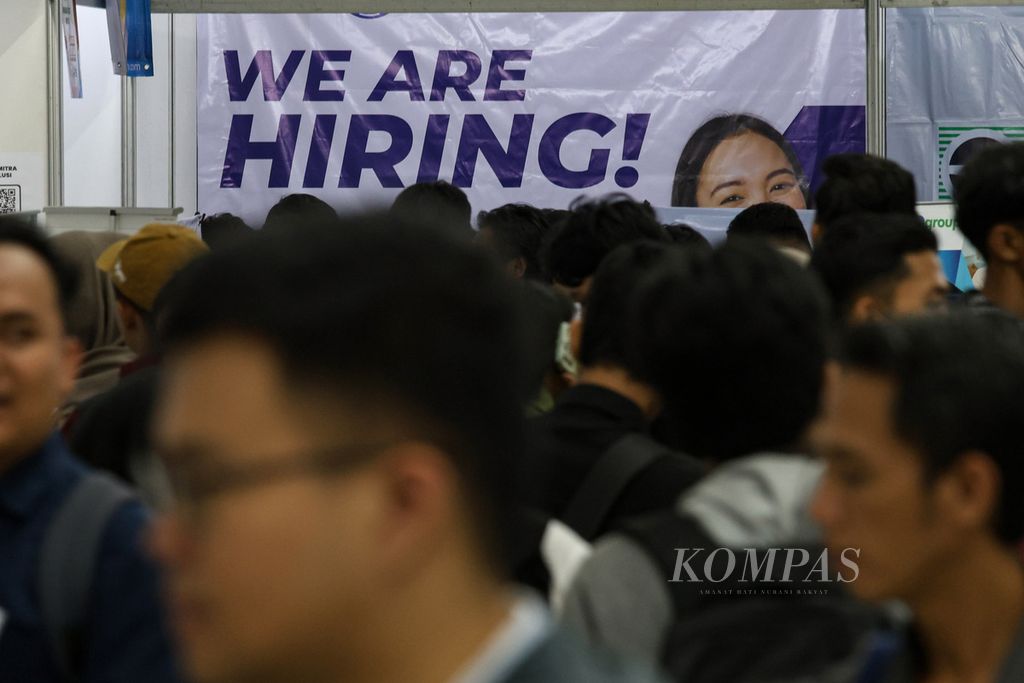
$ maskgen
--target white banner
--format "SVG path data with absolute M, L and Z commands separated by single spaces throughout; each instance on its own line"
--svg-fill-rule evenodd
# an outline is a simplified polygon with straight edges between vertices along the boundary
M 342 209 L 389 201 L 404 187 L 422 180 L 446 179 L 465 189 L 477 211 L 514 201 L 561 208 L 580 195 L 624 191 L 657 205 L 740 207 L 769 199 L 807 209 L 822 158 L 829 153 L 864 149 L 864 25 L 861 11 L 803 11 L 632 13 L 301 15 L 201 15 L 198 20 L 198 149 L 199 209 L 209 214 L 228 210 L 258 224 L 280 196 L 298 191 L 313 194 Z

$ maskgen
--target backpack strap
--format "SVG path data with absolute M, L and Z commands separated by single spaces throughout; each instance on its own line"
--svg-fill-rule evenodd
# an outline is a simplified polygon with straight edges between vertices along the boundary
M 83 477 L 73 488 L 56 512 L 43 538 L 38 569 L 38 587 L 43 624 L 58 668 L 66 680 L 73 681 L 79 678 L 78 672 L 82 664 L 84 629 L 92 585 L 103 534 L 113 513 L 123 504 L 135 498 L 134 493 L 110 475 L 92 471 Z
M 633 433 L 619 438 L 605 451 L 587 475 L 578 491 L 570 501 L 563 514 L 559 516 L 564 523 L 575 530 L 584 539 L 593 540 L 604 524 L 611 509 L 629 483 L 667 450 L 645 434 Z

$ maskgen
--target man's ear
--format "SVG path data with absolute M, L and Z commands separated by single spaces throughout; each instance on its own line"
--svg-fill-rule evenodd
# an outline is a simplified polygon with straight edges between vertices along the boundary
M 1002 477 L 997 464 L 989 455 L 978 451 L 970 451 L 960 456 L 942 475 L 936 486 L 936 495 L 939 503 L 944 505 L 948 518 L 954 522 L 958 528 L 971 532 L 981 529 L 990 529 L 997 514 L 1002 491 Z
M 523 257 L 517 257 L 511 260 L 508 265 L 508 271 L 514 278 L 519 279 L 524 278 L 527 268 L 527 263 Z
M 879 301 L 876 297 L 866 294 L 858 297 L 850 308 L 848 319 L 851 324 L 860 324 L 880 320 L 885 318 L 885 312 Z
M 139 328 L 144 323 L 135 308 L 118 297 L 116 301 L 118 316 L 122 324 L 123 329 L 125 332 Z
M 459 518 L 467 511 L 459 509 L 460 497 L 457 474 L 449 459 L 433 446 L 414 442 L 401 445 L 384 454 L 376 465 L 382 486 L 383 499 L 381 527 L 378 531 L 378 549 L 384 563 L 383 570 L 389 573 L 392 580 L 412 575 L 421 570 L 429 557 L 436 554 L 446 543 L 446 530 L 452 521 Z
M 990 258 L 997 261 L 1018 263 L 1024 259 L 1024 232 L 1008 224 L 998 224 L 992 228 L 987 238 L 987 244 Z

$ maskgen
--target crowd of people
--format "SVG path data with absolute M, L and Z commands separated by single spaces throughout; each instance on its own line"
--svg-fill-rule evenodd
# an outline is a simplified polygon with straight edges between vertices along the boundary
M 1024 674 L 1024 143 L 987 148 L 964 168 L 956 186 L 957 221 L 987 263 L 983 288 L 961 293 L 945 279 L 935 236 L 916 212 L 913 177 L 890 160 L 849 153 L 825 161 L 823 185 L 795 204 L 815 207 L 814 226 L 805 231 L 787 187 L 738 213 L 723 244 L 713 246 L 690 225 L 662 225 L 651 205 L 621 194 L 577 201 L 565 210 L 510 204 L 474 215 L 464 192 L 443 181 L 407 187 L 388 210 L 342 215 L 313 196 L 289 195 L 256 231 L 234 215 L 203 216 L 199 228 L 150 224 L 133 235 L 66 233 L 53 237 L 17 219 L 0 219 L 0 681 L 34 683 L 422 682 L 427 683 L 1017 683 Z

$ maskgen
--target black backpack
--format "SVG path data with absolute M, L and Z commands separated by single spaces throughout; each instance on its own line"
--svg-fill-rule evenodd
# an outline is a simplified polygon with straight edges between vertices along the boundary
M 663 455 L 678 455 L 644 433 L 630 433 L 616 440 L 607 448 L 588 473 L 579 488 L 558 518 L 587 541 L 593 541 L 608 522 L 608 517 L 622 493 L 633 480 Z M 540 554 L 540 545 L 552 517 L 544 511 L 533 508 L 517 509 L 517 533 L 512 554 L 513 574 L 518 582 L 530 586 L 547 596 L 551 575 Z
M 49 641 L 52 655 L 63 680 L 70 682 L 80 680 L 88 637 L 86 625 L 99 551 L 104 532 L 113 514 L 124 504 L 137 498 L 132 491 L 108 474 L 90 471 L 76 484 L 57 510 L 47 529 L 41 546 L 37 582 L 43 624 Z
M 775 549 L 774 561 L 769 567 L 770 549 L 727 549 L 723 552 L 695 519 L 672 512 L 630 521 L 620 529 L 643 547 L 665 575 L 672 598 L 676 618 L 663 644 L 662 663 L 673 679 L 682 683 L 847 683 L 859 682 L 876 634 L 889 628 L 877 610 L 861 604 L 845 593 L 833 575 L 822 582 L 820 570 L 814 572 L 814 561 L 786 572 L 785 549 Z M 700 582 L 693 582 L 680 563 L 679 548 L 699 554 L 688 564 Z M 811 558 L 820 558 L 824 547 L 793 548 L 794 552 L 806 551 Z M 763 570 L 759 573 L 745 563 L 753 562 Z

